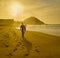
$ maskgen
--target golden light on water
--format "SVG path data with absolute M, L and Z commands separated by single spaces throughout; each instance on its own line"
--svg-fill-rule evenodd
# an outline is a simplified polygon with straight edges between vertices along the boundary
M 17 2 L 13 2 L 9 4 L 8 7 L 8 12 L 11 16 L 16 17 L 22 14 L 24 10 L 24 9 L 21 3 Z

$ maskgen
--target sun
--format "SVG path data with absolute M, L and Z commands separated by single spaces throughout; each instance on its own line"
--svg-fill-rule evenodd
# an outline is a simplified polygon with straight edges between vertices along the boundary
M 8 7 L 8 11 L 11 16 L 16 17 L 22 14 L 24 10 L 24 9 L 21 3 L 17 2 L 13 2 L 11 3 L 10 3 Z

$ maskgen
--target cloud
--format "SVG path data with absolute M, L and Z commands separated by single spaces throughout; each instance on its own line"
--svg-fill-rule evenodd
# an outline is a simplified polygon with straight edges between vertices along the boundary
M 60 22 L 60 0 L 0 0 L 0 10 L 0 15 L 5 12 L 6 13 L 4 10 L 6 9 L 3 8 L 7 5 L 4 4 L 7 4 L 8 6 L 9 1 L 17 1 L 23 4 L 26 10 L 25 14 L 27 11 L 27 13 L 35 15 L 35 16 L 43 18 L 42 20 L 47 22 L 50 23 L 48 22 L 52 23 L 51 22 L 53 23 L 55 19 L 55 21 L 59 20 L 57 21 Z M 2 11 L 3 9 L 3 12 L 1 12 Z M 2 7 L 2 8 L 1 9 L 1 7 Z M 52 22 L 52 20 L 53 20 L 53 21 Z

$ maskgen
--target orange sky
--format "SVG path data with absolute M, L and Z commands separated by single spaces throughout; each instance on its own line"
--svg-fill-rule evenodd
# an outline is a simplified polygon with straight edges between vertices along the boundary
M 60 0 L 0 0 L 0 19 L 6 19 L 4 18 L 8 19 L 8 18 L 12 19 L 12 18 L 16 20 L 16 21 L 19 20 L 19 21 L 31 16 L 34 16 L 38 18 L 44 22 L 50 24 L 60 24 Z M 18 12 L 19 14 L 18 15 L 14 17 L 15 16 L 11 15 L 8 9 L 9 5 L 11 5 L 12 2 L 17 2 L 21 4 L 19 5 L 22 5 L 24 11 L 21 11 L 21 8 L 20 11 Z M 15 9 L 16 11 L 16 8 L 14 8 Z M 13 8 L 13 7 L 12 6 L 12 8 Z M 11 10 L 11 9 L 10 8 L 10 10 Z M 17 11 L 18 11 L 19 10 L 17 10 Z M 13 10 L 13 12 L 14 12 L 14 11 Z

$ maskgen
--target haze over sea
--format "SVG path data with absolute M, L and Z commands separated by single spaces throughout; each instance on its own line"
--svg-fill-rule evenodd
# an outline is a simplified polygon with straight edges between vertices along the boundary
M 48 34 L 59 36 L 60 36 L 60 24 L 48 24 L 46 25 L 27 25 L 27 31 L 31 31 L 42 32 Z M 18 26 L 17 29 L 20 29 Z

